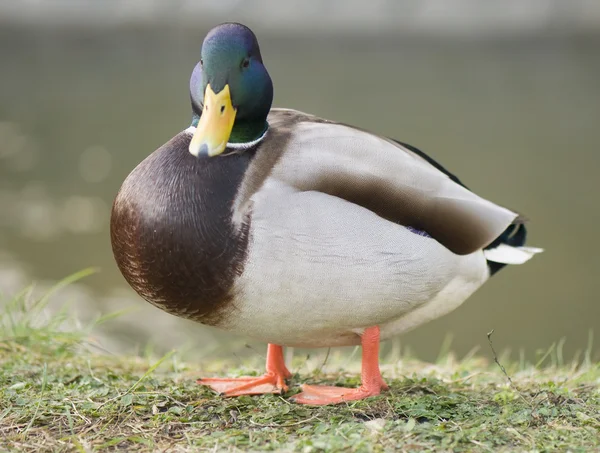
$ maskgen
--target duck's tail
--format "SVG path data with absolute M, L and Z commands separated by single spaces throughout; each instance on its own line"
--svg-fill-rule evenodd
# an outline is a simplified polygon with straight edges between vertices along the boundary
M 493 275 L 508 264 L 522 264 L 526 262 L 536 254 L 543 252 L 543 249 L 539 248 L 525 246 L 527 233 L 525 225 L 521 221 L 517 221 L 517 223 L 510 225 L 497 239 L 484 249 L 484 255 L 487 260 L 491 275 Z

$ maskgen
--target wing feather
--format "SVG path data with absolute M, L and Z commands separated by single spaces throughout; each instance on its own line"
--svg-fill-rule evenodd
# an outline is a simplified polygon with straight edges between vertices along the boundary
M 270 142 L 283 150 L 270 175 L 301 191 L 316 191 L 340 198 L 361 206 L 392 222 L 424 230 L 455 254 L 465 255 L 485 247 L 495 239 L 512 223 L 517 220 L 518 214 L 478 196 L 457 182 L 427 160 L 398 143 L 346 125 L 330 122 L 289 110 L 274 110 L 269 119 L 271 125 L 285 129 L 284 142 Z

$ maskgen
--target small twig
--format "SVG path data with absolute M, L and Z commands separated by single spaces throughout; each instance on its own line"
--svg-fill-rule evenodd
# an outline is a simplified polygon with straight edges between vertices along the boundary
M 494 332 L 494 328 L 491 331 L 487 333 L 487 337 L 491 350 L 493 354 L 494 360 L 508 380 L 510 386 L 529 406 L 533 408 L 533 405 L 522 393 L 514 384 L 511 378 L 507 372 L 504 366 L 499 362 L 498 357 L 493 344 L 491 337 Z
M 515 387 L 511 378 L 508 374 L 504 366 L 499 362 L 491 337 L 494 332 L 494 328 L 491 331 L 487 333 L 487 337 L 493 356 L 495 362 L 499 367 L 508 380 L 511 387 Z

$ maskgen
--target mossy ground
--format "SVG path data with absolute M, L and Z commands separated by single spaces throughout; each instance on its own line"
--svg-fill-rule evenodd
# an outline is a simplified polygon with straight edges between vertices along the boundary
M 383 372 L 391 390 L 375 398 L 336 406 L 310 407 L 293 404 L 287 398 L 304 382 L 355 386 L 359 384 L 356 362 L 343 364 L 338 355 L 331 356 L 324 372 L 317 366 L 306 372 L 307 358 L 295 357 L 291 368 L 296 371 L 289 394 L 225 399 L 194 383 L 200 375 L 239 375 L 259 372 L 262 364 L 257 360 L 242 365 L 214 362 L 198 364 L 182 362 L 175 353 L 158 359 L 109 355 L 90 348 L 86 328 L 66 332 L 60 327 L 66 316 L 40 320 L 45 300 L 26 302 L 26 292 L 4 305 L 0 317 L 0 447 L 10 451 L 248 451 L 556 451 L 600 451 L 600 364 L 591 361 L 591 351 L 579 362 L 564 365 L 556 347 L 537 366 L 500 360 L 513 384 L 492 360 L 472 356 L 459 361 L 447 353 L 434 365 L 403 357 L 386 357 Z

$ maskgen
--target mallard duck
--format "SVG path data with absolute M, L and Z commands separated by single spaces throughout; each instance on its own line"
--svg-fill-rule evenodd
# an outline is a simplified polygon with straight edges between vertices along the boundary
M 285 392 L 290 374 L 284 362 L 282 346 L 311 348 L 362 344 L 362 384 L 357 389 L 304 385 L 294 399 L 299 403 L 317 405 L 356 400 L 376 395 L 387 388 L 379 369 L 379 341 L 398 335 L 455 309 L 489 278 L 507 264 L 523 264 L 542 249 L 524 247 L 526 231 L 522 215 L 477 196 L 440 165 L 415 147 L 353 127 L 290 109 L 272 108 L 273 86 L 253 32 L 244 25 L 229 22 L 212 29 L 202 42 L 201 57 L 190 78 L 193 123 L 141 162 L 124 181 L 112 208 L 111 237 L 115 259 L 125 279 L 145 300 L 171 314 L 268 342 L 266 373 L 259 377 L 199 379 L 224 396 Z

